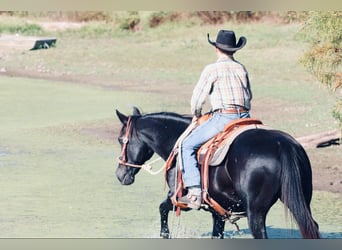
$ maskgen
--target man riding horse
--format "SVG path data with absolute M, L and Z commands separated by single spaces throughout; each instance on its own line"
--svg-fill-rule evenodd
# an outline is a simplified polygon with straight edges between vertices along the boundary
M 217 134 L 222 131 L 227 124 L 236 119 L 249 117 L 249 111 L 251 107 L 252 94 L 247 71 L 244 65 L 235 60 L 233 56 L 235 52 L 244 47 L 247 41 L 246 37 L 240 37 L 237 44 L 234 31 L 226 30 L 220 30 L 218 34 L 215 42 L 211 41 L 208 33 L 208 42 L 215 47 L 215 51 L 218 58 L 216 62 L 206 66 L 202 72 L 198 82 L 193 91 L 191 102 L 191 113 L 194 115 L 193 122 L 197 120 L 201 115 L 202 107 L 207 97 L 209 96 L 213 116 L 193 130 L 190 135 L 185 138 L 181 145 L 181 154 L 182 171 L 184 184 L 188 191 L 187 195 L 179 198 L 178 202 L 186 204 L 190 208 L 199 209 L 202 201 L 200 172 L 196 157 L 196 153 L 200 146 Z

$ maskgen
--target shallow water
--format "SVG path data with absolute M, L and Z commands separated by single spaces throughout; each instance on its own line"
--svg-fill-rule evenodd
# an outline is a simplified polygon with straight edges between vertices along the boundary
M 8 151 L 1 156 L 0 181 L 0 237 L 11 238 L 137 238 L 159 238 L 159 204 L 166 196 L 167 192 L 164 188 L 163 175 L 152 176 L 145 172 L 138 173 L 135 184 L 128 186 L 123 186 L 119 183 L 114 174 L 117 155 L 113 154 L 113 148 L 109 145 L 77 144 L 65 144 L 61 147 L 56 147 L 52 150 L 47 148 L 41 149 L 24 147 L 12 152 Z M 320 226 L 321 233 L 324 238 L 342 238 L 341 195 L 323 192 L 314 192 L 312 203 L 313 214 Z M 171 213 L 169 223 L 173 238 L 210 238 L 212 225 L 211 216 L 208 212 L 202 211 L 181 212 L 180 218 Z M 301 238 L 294 223 L 286 220 L 283 206 L 279 201 L 271 209 L 267 217 L 267 230 L 270 238 Z M 247 225 L 247 220 L 243 218 L 238 221 L 241 231 L 237 231 L 234 225 L 227 223 L 225 229 L 225 238 L 251 238 Z
M 0 157 L 3 156 L 7 155 L 8 153 L 6 150 L 0 147 Z
M 314 212 L 314 218 L 319 224 L 322 238 L 342 238 L 341 214 L 340 207 L 341 203 L 336 200 L 334 199 L 339 199 L 339 195 L 323 192 L 315 192 L 312 204 L 312 208 Z M 294 221 L 289 218 L 287 220 L 284 212 L 284 208 L 281 202 L 277 202 L 271 209 L 267 216 L 266 227 L 267 233 L 269 238 L 278 239 L 285 239 L 292 238 L 296 239 L 301 237 L 300 233 Z M 191 221 L 185 218 L 188 214 L 187 213 L 196 213 L 196 211 L 186 212 L 180 215 L 184 218 L 177 218 L 173 224 L 173 235 L 176 238 L 211 238 L 211 231 L 203 232 L 202 229 L 198 229 L 198 225 L 204 227 L 204 221 L 195 220 Z M 252 238 L 248 227 L 246 218 L 242 218 L 236 223 L 240 226 L 240 231 L 237 230 L 235 226 L 229 223 L 226 223 L 224 234 L 224 238 Z M 320 201 L 325 201 L 329 202 L 335 200 L 336 207 L 331 207 L 331 214 L 326 213 L 324 206 L 321 206 Z M 207 230 L 211 230 L 211 221 L 206 221 Z M 204 215 L 199 217 L 204 219 Z M 210 217 L 210 214 L 205 215 Z

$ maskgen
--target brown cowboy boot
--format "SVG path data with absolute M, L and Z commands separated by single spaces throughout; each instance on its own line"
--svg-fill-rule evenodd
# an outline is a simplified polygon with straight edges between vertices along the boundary
M 187 204 L 188 207 L 194 209 L 198 209 L 200 208 L 202 199 L 201 194 L 201 188 L 195 187 L 190 187 L 189 186 L 187 195 L 178 198 L 178 202 L 181 203 Z

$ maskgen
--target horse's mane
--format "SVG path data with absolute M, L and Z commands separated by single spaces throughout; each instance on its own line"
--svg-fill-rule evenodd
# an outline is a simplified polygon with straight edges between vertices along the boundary
M 139 112 L 134 114 L 130 116 L 133 125 L 132 130 L 132 134 L 139 137 L 137 133 L 138 132 L 135 127 L 136 122 L 139 120 L 148 122 L 148 124 L 152 124 L 147 126 L 151 127 L 152 125 L 153 124 L 157 124 L 152 121 L 158 122 L 156 123 L 158 124 L 164 124 L 163 126 L 164 128 L 166 123 L 167 124 L 172 125 L 176 129 L 175 131 L 184 129 L 190 124 L 192 117 L 189 115 L 182 115 L 177 113 L 171 112 L 164 112 L 150 113 L 144 114 Z
M 179 122 L 183 122 L 187 123 L 191 120 L 191 116 L 189 115 L 180 114 L 172 112 L 158 112 L 154 113 L 142 114 L 141 117 L 146 118 L 151 118 L 163 120 L 173 120 Z

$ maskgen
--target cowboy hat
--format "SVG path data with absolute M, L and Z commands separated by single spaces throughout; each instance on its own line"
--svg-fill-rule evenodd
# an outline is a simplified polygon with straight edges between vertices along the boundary
M 209 33 L 207 34 L 208 40 L 209 43 L 214 46 L 220 49 L 221 50 L 228 52 L 234 52 L 244 47 L 247 41 L 247 40 L 244 36 L 240 37 L 238 42 L 236 45 L 236 39 L 234 31 L 226 30 L 220 30 L 217 36 L 216 41 L 216 42 L 211 41 L 209 37 Z

